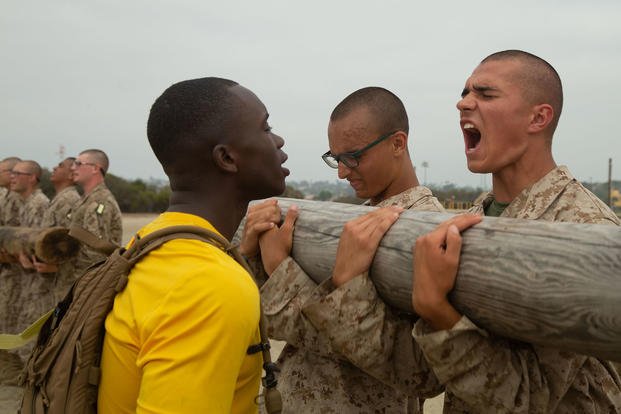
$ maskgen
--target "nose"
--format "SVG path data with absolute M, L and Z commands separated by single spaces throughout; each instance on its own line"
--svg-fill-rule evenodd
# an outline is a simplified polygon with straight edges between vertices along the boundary
M 274 133 L 272 133 L 272 138 L 275 144 L 278 149 L 282 148 L 284 145 L 284 139 L 280 136 Z
M 456 106 L 459 111 L 473 110 L 476 105 L 475 101 L 469 94 L 464 96 L 457 102 Z
M 350 174 L 351 170 L 351 169 L 341 162 L 338 162 L 338 169 L 337 167 L 338 175 L 339 179 L 344 179 Z

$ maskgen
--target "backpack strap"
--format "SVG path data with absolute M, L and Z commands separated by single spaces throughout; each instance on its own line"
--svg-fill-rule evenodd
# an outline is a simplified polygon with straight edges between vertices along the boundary
M 106 240 L 101 239 L 89 231 L 79 226 L 70 226 L 68 234 L 82 243 L 85 244 L 93 249 L 105 254 L 109 255 L 115 250 L 119 247 L 119 246 Z
M 19 334 L 8 334 L 0 333 L 0 349 L 5 350 L 17 348 L 26 344 L 36 338 L 42 326 L 53 313 L 55 309 L 51 309 L 46 313 L 38 318 L 38 319 Z
M 142 238 L 136 235 L 134 242 L 123 254 L 130 262 L 132 266 L 143 257 L 166 242 L 176 239 L 193 239 L 208 243 L 222 250 L 229 255 L 245 269 L 257 283 L 252 271 L 243 257 L 234 245 L 220 235 L 203 227 L 188 225 L 179 225 L 164 228 L 151 233 Z M 263 359 L 263 368 L 266 374 L 262 381 L 265 391 L 264 397 L 266 410 L 269 414 L 279 414 L 282 409 L 282 400 L 280 392 L 276 389 L 277 383 L 276 372 L 280 370 L 272 361 L 269 341 L 265 326 L 265 319 L 262 306 L 261 305 L 259 326 L 260 336 L 260 344 L 252 345 L 248 348 L 247 353 L 251 354 L 261 351 Z M 123 276 L 117 286 L 117 292 L 123 290 L 127 281 L 127 276 Z

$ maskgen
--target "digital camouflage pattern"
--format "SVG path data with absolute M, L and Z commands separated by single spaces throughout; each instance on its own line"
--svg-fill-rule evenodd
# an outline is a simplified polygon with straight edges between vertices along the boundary
M 22 206 L 20 207 L 19 214 L 20 226 L 25 227 L 39 227 L 44 213 L 49 204 L 49 199 L 38 187 L 24 200 Z
M 19 266 L 15 264 L 4 263 L 0 265 L 0 332 L 9 332 L 8 317 L 10 297 L 11 297 L 14 283 L 16 277 L 14 273 L 19 270 Z M 0 200 L 0 225 L 7 226 L 19 226 L 19 210 L 24 201 L 16 193 L 6 190 Z M 2 189 L 7 190 L 3 186 Z
M 104 183 L 101 183 L 93 189 L 91 193 L 82 197 L 69 214 L 72 226 L 79 226 L 92 233 L 99 238 L 116 244 L 120 244 L 122 239 L 122 222 L 121 213 L 117 201 Z M 75 262 L 75 272 L 78 276 L 88 267 L 92 264 L 100 260 L 105 259 L 106 255 L 84 246 L 80 250 Z
M 424 322 L 418 321 L 413 333 L 434 371 L 450 392 L 463 401 L 473 412 L 485 409 L 499 412 L 508 411 L 522 413 L 548 412 L 605 413 L 621 412 L 621 380 L 611 363 L 587 356 L 498 337 L 479 328 L 465 316 L 452 330 L 427 333 Z M 553 170 L 535 184 L 521 192 L 502 213 L 502 217 L 571 222 L 620 225 L 619 219 L 607 206 L 573 177 L 566 167 L 562 166 Z M 489 194 L 470 210 L 480 214 L 493 199 L 493 195 Z
M 17 378 L 23 367 L 23 363 L 17 354 L 0 350 L 0 385 L 3 391 L 7 389 L 10 396 L 4 399 L 1 403 L 17 407 L 16 401 L 21 397 L 21 389 L 16 387 L 17 383 Z M 0 332 L 5 333 L 12 333 L 10 325 L 11 321 L 8 316 L 10 311 L 10 298 L 13 297 L 17 278 L 21 271 L 21 267 L 16 264 L 10 264 L 0 264 Z M 16 193 L 9 191 L 3 187 L 0 198 L 0 225 L 13 226 L 19 226 L 19 214 L 20 208 L 23 204 L 23 199 Z
M 43 217 L 41 223 L 41 227 L 52 227 L 56 226 L 63 227 L 69 227 L 71 223 L 70 213 L 80 200 L 80 196 L 75 186 L 69 186 L 58 192 L 52 200 Z M 74 268 L 75 264 L 73 260 L 58 265 L 58 271 L 53 275 L 48 275 L 53 278 L 53 304 L 57 303 L 62 300 L 77 276 Z
M 53 227 L 57 226 L 62 227 L 69 227 L 71 222 L 70 215 L 71 211 L 81 198 L 75 186 L 70 186 L 63 189 L 54 196 L 44 214 L 40 224 L 41 227 Z
M 37 303 L 26 303 L 22 302 L 22 291 L 29 288 L 32 282 L 36 280 L 36 272 L 24 269 L 17 263 L 3 266 L 1 276 L 2 284 L 0 298 L 0 303 L 2 315 L 0 315 L 2 322 L 0 326 L 1 332 L 10 333 L 18 333 L 21 326 L 19 322 L 22 314 L 22 306 L 37 307 Z M 10 207 L 14 216 L 6 218 L 9 222 L 18 223 L 25 227 L 38 227 L 44 211 L 50 200 L 42 193 L 40 189 L 36 189 L 32 194 L 24 200 L 15 193 L 9 191 L 9 198 L 12 198 L 11 193 L 21 201 L 10 205 L 14 206 L 18 204 L 20 208 L 15 212 L 14 207 Z M 33 302 L 34 297 L 31 297 L 29 302 Z
M 444 409 L 445 413 L 520 412 L 526 413 L 571 412 L 607 413 L 621 411 L 620 382 L 610 363 L 594 358 L 497 337 L 476 327 L 465 315 L 451 330 L 429 333 L 423 321 L 417 321 L 412 332 L 412 325 L 397 317 L 394 311 L 378 301 L 377 294 L 369 279 L 363 275 L 349 282 L 341 296 L 328 297 L 314 306 L 313 313 L 307 312 L 315 325 L 325 329 L 331 339 L 331 347 L 371 374 L 403 391 L 409 391 L 423 396 L 441 391 L 438 384 L 446 384 Z M 503 217 L 524 218 L 554 221 L 619 224 L 618 219 L 604 204 L 575 180 L 564 167 L 559 167 L 519 195 L 504 211 Z M 485 204 L 491 202 L 491 196 L 486 196 L 471 211 L 481 214 Z M 331 314 L 338 316 L 333 324 Z M 362 342 L 365 346 L 354 346 Z M 411 340 L 411 333 L 417 342 Z
M 421 408 L 418 398 L 411 398 L 408 391 L 400 391 L 369 375 L 350 362 L 332 347 L 329 335 L 315 327 L 309 317 L 309 307 L 328 295 L 334 288 L 329 280 L 318 286 L 290 256 L 282 262 L 261 288 L 261 296 L 267 321 L 268 336 L 288 342 L 277 362 L 281 370 L 279 377 L 279 389 L 283 396 L 283 413 L 311 412 L 316 413 L 413 413 L 420 412 Z M 381 202 L 378 206 L 398 205 L 404 208 L 425 211 L 443 211 L 442 206 L 426 187 L 416 187 Z M 367 335 L 354 346 L 361 348 L 366 347 Z M 376 297 L 376 304 L 381 305 L 380 299 Z M 338 311 L 331 316 L 336 317 Z
M 0 187 L 0 225 L 3 225 L 2 221 L 3 219 L 3 210 L 5 202 L 5 198 L 7 197 L 9 190 L 5 187 Z
M 1 199 L 0 210 L 0 225 L 7 226 L 20 226 L 19 213 L 24 201 L 16 192 L 7 191 L 6 195 Z
M 10 333 L 19 333 L 54 305 L 51 296 L 53 284 L 53 278 L 41 275 L 33 269 L 25 269 L 17 266 L 18 270 L 15 274 L 13 289 L 9 298 L 9 311 L 7 316 Z M 19 213 L 21 227 L 40 227 L 43 215 L 49 204 L 49 198 L 37 187 L 24 201 Z M 16 350 L 24 363 L 32 348 L 32 344 L 27 345 Z

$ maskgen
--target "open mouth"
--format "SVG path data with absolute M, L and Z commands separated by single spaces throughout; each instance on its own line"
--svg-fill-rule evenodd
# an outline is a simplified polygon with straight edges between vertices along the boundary
M 466 151 L 470 151 L 475 150 L 478 146 L 481 140 L 481 134 L 479 130 L 470 122 L 464 123 L 462 128 L 464 135 L 465 143 L 466 147 Z

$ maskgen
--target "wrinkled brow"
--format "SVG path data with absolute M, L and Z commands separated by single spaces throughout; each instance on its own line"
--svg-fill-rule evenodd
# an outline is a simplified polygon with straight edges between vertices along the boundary
M 473 90 L 480 94 L 484 94 L 487 92 L 494 91 L 498 91 L 498 89 L 494 87 L 482 85 L 472 85 L 472 90 Z M 462 92 L 461 95 L 462 98 L 469 94 L 471 92 L 471 88 L 465 87 Z

